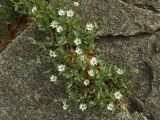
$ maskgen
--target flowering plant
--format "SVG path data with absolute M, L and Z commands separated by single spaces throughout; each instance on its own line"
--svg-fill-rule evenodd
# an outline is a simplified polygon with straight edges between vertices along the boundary
M 37 25 L 39 29 L 48 33 L 47 39 L 43 41 L 47 49 L 50 61 L 52 64 L 51 68 L 53 73 L 50 77 L 50 81 L 56 84 L 64 84 L 67 92 L 68 96 L 63 102 L 63 109 L 66 110 L 71 106 L 73 102 L 83 111 L 89 108 L 93 108 L 97 107 L 103 110 L 106 109 L 111 110 L 111 111 L 117 108 L 125 109 L 124 95 L 127 89 L 131 82 L 128 79 L 132 72 L 133 71 L 127 71 L 118 67 L 114 65 L 109 64 L 101 58 L 100 51 L 94 46 L 94 41 L 97 37 L 103 35 L 96 23 L 84 23 L 77 13 L 77 9 L 79 5 L 79 2 L 74 2 L 70 5 L 64 2 L 60 5 L 53 1 L 48 2 L 44 0 L 36 0 L 38 1 L 30 0 L 23 0 L 24 1 L 23 5 L 18 7 L 20 0 L 15 1 L 14 2 L 15 6 L 19 8 L 24 8 L 21 6 L 25 6 L 23 13 L 29 14 L 33 20 Z M 55 69 L 57 72 L 54 73 Z

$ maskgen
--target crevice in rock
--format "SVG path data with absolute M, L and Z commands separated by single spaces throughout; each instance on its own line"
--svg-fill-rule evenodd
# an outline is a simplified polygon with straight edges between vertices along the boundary
M 143 116 L 147 118 L 147 120 L 155 120 L 152 113 L 149 111 L 148 111 L 147 115 L 145 111 L 144 103 L 136 97 L 131 93 L 127 93 L 129 94 L 127 96 L 130 102 L 130 107 L 128 109 L 131 114 L 136 112 L 141 113 L 143 113 Z
M 159 13 L 159 11 L 153 6 L 146 3 L 142 4 L 135 3 L 131 4 L 133 3 L 129 0 L 119 0 L 122 2 L 127 4 L 132 3 L 130 4 L 138 8 L 147 10 L 151 11 L 155 13 Z
M 144 107 L 144 103 L 136 97 L 131 93 L 130 94 L 129 92 L 127 96 L 130 102 L 129 112 L 130 111 L 132 113 L 137 112 L 135 111 L 139 112 L 143 112 Z
M 148 120 L 154 120 L 154 118 L 151 112 L 149 111 L 148 110 L 146 114 L 146 112 L 144 102 L 145 104 L 146 100 L 151 93 L 152 91 L 153 77 L 154 79 L 153 72 L 151 65 L 147 62 L 145 61 L 141 61 L 138 66 L 139 66 L 143 73 L 142 75 L 142 79 L 144 83 L 144 87 L 143 85 L 142 87 L 146 88 L 141 90 L 144 90 L 142 95 L 140 95 L 140 98 L 136 96 L 136 93 L 132 92 L 128 92 L 127 96 L 129 100 L 130 105 L 129 106 L 129 112 L 131 113 L 140 112 L 138 113 L 143 113 L 143 114 L 147 119 Z M 141 81 L 141 78 L 140 79 Z
M 111 38 L 115 38 L 120 39 L 125 38 L 123 39 L 127 38 L 136 37 L 145 36 L 149 36 L 153 34 L 145 32 L 140 32 L 142 33 L 138 33 L 133 35 L 114 35 L 108 34 L 110 35 L 104 35 L 100 36 L 100 39 Z
M 134 6 L 138 8 L 147 10 L 152 11 L 155 13 L 159 13 L 159 12 L 154 6 L 147 4 L 133 4 Z
M 149 115 L 143 115 L 149 120 L 155 120 L 152 113 L 150 111 Z
M 131 1 L 129 0 L 120 0 L 121 2 L 129 4 L 128 3 Z
M 139 66 L 141 67 L 141 68 L 144 72 L 143 77 L 145 77 L 145 79 L 143 79 L 148 81 L 146 81 L 147 83 L 148 88 L 146 88 L 144 95 L 143 93 L 142 101 L 145 102 L 145 99 L 148 98 L 149 94 L 150 95 L 152 91 L 153 77 L 154 79 L 153 75 L 153 71 L 152 68 L 147 62 L 143 61 L 142 61 Z
M 158 53 L 160 52 L 160 41 L 156 41 L 158 42 L 154 42 L 152 45 L 153 52 Z
M 144 32 L 139 32 L 135 34 L 131 35 L 122 35 L 124 34 L 115 35 L 111 34 L 105 35 L 100 36 L 101 39 L 110 38 L 126 38 L 135 37 L 139 37 L 150 36 L 157 32 L 160 32 L 160 28 L 155 29 L 157 30 Z

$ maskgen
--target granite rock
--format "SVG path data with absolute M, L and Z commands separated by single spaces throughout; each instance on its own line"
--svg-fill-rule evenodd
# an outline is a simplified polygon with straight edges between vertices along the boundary
M 130 99 L 130 107 L 132 112 L 137 112 L 135 111 L 142 113 L 150 120 L 159 120 L 160 118 L 160 110 L 159 106 L 160 94 L 160 63 L 159 64 L 160 58 L 160 53 L 155 50 L 154 44 L 158 42 L 159 41 L 160 31 L 158 31 L 152 34 L 141 34 L 133 36 L 107 36 L 103 37 L 99 40 L 97 40 L 97 47 L 101 49 L 101 53 L 103 53 L 106 60 L 113 64 L 119 65 L 120 67 L 127 68 L 136 68 L 139 70 L 139 74 L 135 76 L 132 80 L 134 81 L 135 85 L 135 86 L 132 91 L 132 96 L 128 99 Z
M 49 74 L 44 73 L 49 69 L 50 65 L 45 64 L 45 60 L 46 52 L 40 50 L 28 42 L 28 37 L 32 37 L 39 36 L 35 38 L 42 38 L 40 33 L 35 32 L 31 29 L 27 29 L 24 33 L 17 37 L 14 41 L 6 50 L 1 53 L 0 58 L 0 115 L 0 119 L 3 120 L 61 120 L 63 119 L 68 120 L 72 119 L 77 120 L 85 119 L 90 120 L 108 119 L 104 116 L 97 116 L 96 113 L 88 112 L 82 112 L 78 110 L 73 111 L 69 112 L 64 111 L 60 102 L 56 102 L 57 98 L 65 96 L 65 92 L 63 86 L 54 86 L 49 80 Z
M 28 28 L 26 31 L 16 38 L 12 44 L 4 51 L 0 55 L 0 88 L 0 119 L 3 120 L 59 120 L 63 119 L 68 120 L 83 120 L 81 119 L 90 120 L 128 120 L 132 120 L 131 113 L 127 112 L 118 113 L 115 118 L 113 115 L 102 115 L 97 112 L 93 110 L 93 111 L 82 112 L 79 110 L 74 110 L 71 112 L 63 111 L 61 102 L 56 102 L 57 98 L 65 96 L 65 91 L 63 86 L 56 86 L 52 84 L 49 80 L 50 74 L 46 74 L 45 72 L 51 66 L 45 63 L 45 59 L 47 55 L 46 51 L 39 50 L 38 48 L 33 45 L 28 41 L 29 37 L 43 38 L 41 33 L 37 32 L 32 28 Z
M 80 4 L 81 11 L 79 12 L 84 18 L 88 22 L 96 21 L 97 22 L 102 26 L 104 36 L 105 35 L 114 35 L 112 36 L 121 35 L 128 36 L 135 35 L 141 33 L 151 33 L 159 29 L 160 27 L 160 1 L 156 0 L 99 0 L 79 0 Z M 73 2 L 73 0 L 66 0 L 69 1 Z
M 139 70 L 139 74 L 135 76 L 131 79 L 135 84 L 134 88 L 131 91 L 131 96 L 128 97 L 128 111 L 118 113 L 114 115 L 107 116 L 105 115 L 101 115 L 95 111 L 82 112 L 77 110 L 70 112 L 63 111 L 61 103 L 55 102 L 55 99 L 59 96 L 65 96 L 65 92 L 62 85 L 57 87 L 51 84 L 49 80 L 49 75 L 44 73 L 51 65 L 46 64 L 44 59 L 47 53 L 41 50 L 40 50 L 26 41 L 29 36 L 41 38 L 41 33 L 35 31 L 34 29 L 30 28 L 16 38 L 12 44 L 4 51 L 0 55 L 0 119 L 5 120 L 59 120 L 63 119 L 70 120 L 83 120 L 81 119 L 90 120 L 160 120 L 160 54 L 159 50 L 160 32 L 160 16 L 159 12 L 160 4 L 159 0 L 100 0 L 102 1 L 94 0 L 81 0 L 80 13 L 88 23 L 94 20 L 100 23 L 103 29 L 103 36 L 96 40 L 96 46 L 101 49 L 101 52 L 106 60 L 106 61 L 124 68 L 136 68 Z

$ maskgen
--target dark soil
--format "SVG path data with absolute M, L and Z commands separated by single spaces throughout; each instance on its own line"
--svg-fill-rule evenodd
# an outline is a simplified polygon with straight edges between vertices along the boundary
M 22 32 L 31 24 L 31 19 L 30 21 L 27 17 L 23 16 L 24 17 L 18 17 L 11 21 L 7 23 L 6 22 L 7 27 L 7 31 L 5 35 L 4 33 L 4 35 L 0 37 L 0 54 L 11 42 L 12 44 L 12 42 L 14 39 L 16 37 Z

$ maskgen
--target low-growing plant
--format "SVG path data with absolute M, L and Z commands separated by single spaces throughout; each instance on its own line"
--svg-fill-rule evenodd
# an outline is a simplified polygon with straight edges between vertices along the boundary
M 67 111 L 71 105 L 75 103 L 77 107 L 83 111 L 89 108 L 99 108 L 102 110 L 115 110 L 118 108 L 125 109 L 125 100 L 124 96 L 130 85 L 129 77 L 132 75 L 133 71 L 129 70 L 122 69 L 114 65 L 110 64 L 103 60 L 100 51 L 96 48 L 94 43 L 95 39 L 102 35 L 99 27 L 95 22 L 91 23 L 85 23 L 83 19 L 77 14 L 79 3 L 75 2 L 69 4 L 66 2 L 62 2 L 61 4 L 57 4 L 54 0 L 49 2 L 44 0 L 11 0 L 14 4 L 16 11 L 24 14 L 28 14 L 36 24 L 40 30 L 47 32 L 48 34 L 47 38 L 44 40 L 43 44 L 48 52 L 49 57 L 51 64 L 52 62 L 51 69 L 53 73 L 50 77 L 50 81 L 57 85 L 60 84 L 64 84 L 65 86 L 68 97 L 63 102 L 63 109 Z M 58 73 L 57 75 L 53 72 Z

